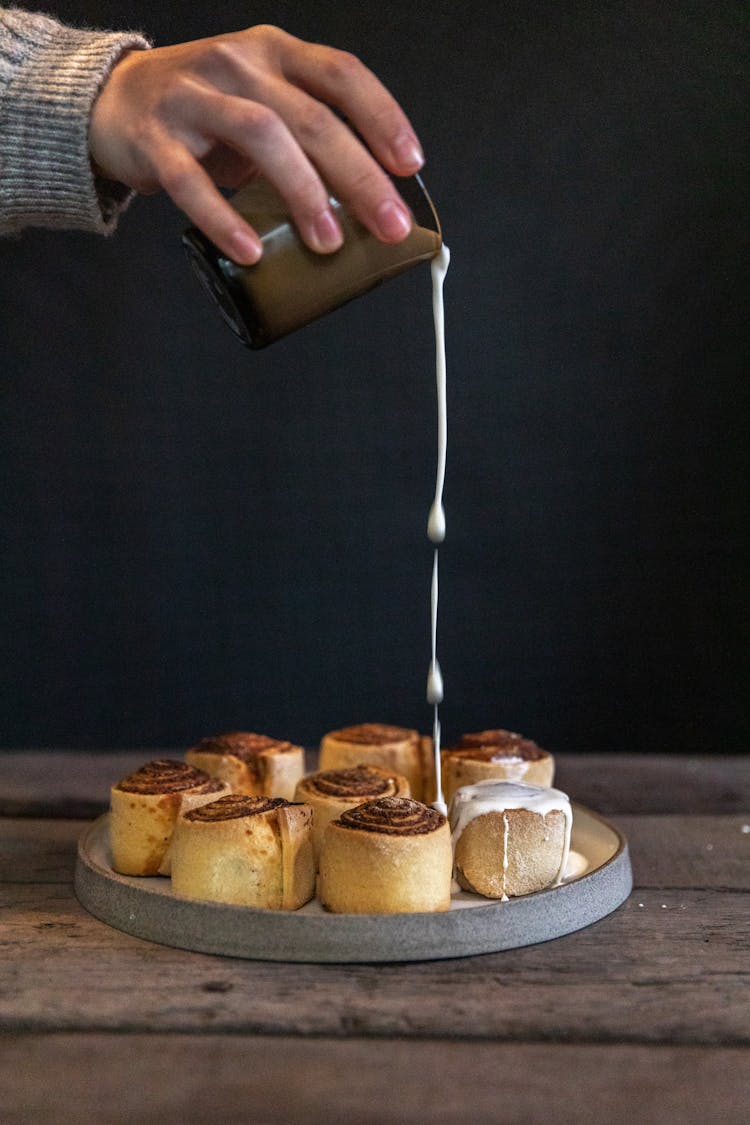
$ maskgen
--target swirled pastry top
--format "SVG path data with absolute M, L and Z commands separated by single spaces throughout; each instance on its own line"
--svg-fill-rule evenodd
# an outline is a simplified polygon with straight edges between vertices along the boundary
M 373 802 L 367 802 L 345 812 L 333 823 L 344 828 L 396 836 L 423 835 L 436 830 L 446 823 L 446 817 L 435 810 L 411 798 L 397 797 L 386 797 Z
M 145 795 L 157 795 L 180 792 L 190 790 L 205 793 L 221 791 L 224 787 L 222 782 L 211 777 L 203 771 L 184 762 L 168 759 L 157 759 L 146 764 L 132 774 L 118 782 L 114 788 L 124 792 Z
M 251 732 L 228 732 L 228 733 L 203 739 L 192 749 L 199 752 L 221 755 L 231 755 L 247 763 L 269 751 L 276 753 L 298 752 L 300 748 L 286 740 L 278 740 L 268 736 Z
M 547 753 L 534 742 L 517 733 L 501 729 L 492 729 L 463 735 L 456 746 L 445 749 L 444 753 L 457 757 L 490 762 L 508 760 L 537 761 L 547 757 Z
M 328 734 L 327 738 L 343 742 L 366 745 L 382 745 L 399 742 L 417 740 L 419 736 L 417 731 L 411 729 L 377 723 L 364 723 L 333 731 Z
M 374 800 L 385 795 L 392 795 L 398 787 L 400 779 L 391 776 L 384 770 L 366 765 L 359 765 L 352 768 L 323 770 L 302 780 L 302 788 L 308 792 L 313 792 L 323 797 L 342 798 L 370 797 Z
M 229 794 L 209 803 L 184 813 L 185 820 L 203 822 L 214 822 L 241 818 L 273 811 L 288 806 L 290 802 L 283 798 L 275 798 Z

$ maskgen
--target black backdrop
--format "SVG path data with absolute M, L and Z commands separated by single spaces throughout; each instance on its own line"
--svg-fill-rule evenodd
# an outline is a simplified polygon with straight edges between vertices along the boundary
M 409 111 L 428 151 L 427 178 L 454 258 L 446 286 L 449 372 L 448 536 L 442 554 L 440 648 L 445 679 L 444 737 L 496 724 L 522 730 L 553 750 L 741 751 L 747 731 L 745 562 L 747 451 L 746 318 L 747 187 L 744 5 L 705 0 L 431 3 L 215 3 L 73 2 L 33 5 L 82 24 L 141 28 L 163 44 L 263 21 L 356 51 L 387 82 Z M 417 270 L 263 353 L 247 353 L 222 325 L 187 269 L 178 240 L 184 220 L 167 199 L 137 199 L 114 238 L 36 231 L 0 243 L 2 535 L 2 746 L 182 746 L 219 729 L 255 729 L 311 744 L 330 727 L 372 719 L 429 728 L 424 689 L 429 652 L 428 605 L 431 553 L 424 531 L 434 480 L 434 372 L 428 269 Z

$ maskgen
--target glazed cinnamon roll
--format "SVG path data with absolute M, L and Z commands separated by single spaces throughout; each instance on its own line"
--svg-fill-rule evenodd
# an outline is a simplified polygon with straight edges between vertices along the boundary
M 569 851 L 572 814 L 568 796 L 558 790 L 511 782 L 486 780 L 470 786 L 463 787 L 455 793 L 450 807 L 455 877 L 462 888 L 488 897 L 502 900 L 544 889 L 562 878 Z
M 496 729 L 463 735 L 456 746 L 441 750 L 441 774 L 445 800 L 449 803 L 456 790 L 463 786 L 490 779 L 518 781 L 541 786 L 551 786 L 554 778 L 554 761 L 552 755 L 521 735 L 507 730 Z
M 324 908 L 335 913 L 385 914 L 446 911 L 450 908 L 452 853 L 449 827 L 446 818 L 435 810 L 411 798 L 388 797 L 347 810 L 325 828 L 320 855 L 318 895 Z
M 294 799 L 309 804 L 313 810 L 313 841 L 317 860 L 319 856 L 323 833 L 327 824 L 338 817 L 342 812 L 361 804 L 389 796 L 410 796 L 409 785 L 404 777 L 376 766 L 360 765 L 348 769 L 334 770 L 323 770 L 303 778 L 297 785 Z
M 176 894 L 197 899 L 271 909 L 296 910 L 314 896 L 315 873 L 311 831 L 312 810 L 306 805 L 292 805 L 283 798 L 254 797 L 232 794 L 210 804 L 187 812 L 178 819 L 173 838 L 172 887 Z
M 329 732 L 321 740 L 319 765 L 321 770 L 349 768 L 361 764 L 376 766 L 407 778 L 411 794 L 416 800 L 431 801 L 435 795 L 435 776 L 431 738 L 421 735 L 415 730 L 377 723 L 365 723 Z
M 147 876 L 170 873 L 170 842 L 179 812 L 212 801 L 230 792 L 227 784 L 184 762 L 157 758 L 111 787 L 110 800 L 110 835 L 113 869 L 122 874 Z
M 228 782 L 233 792 L 251 796 L 273 796 L 292 800 L 296 783 L 304 774 L 304 749 L 289 742 L 250 732 L 233 732 L 204 739 L 185 754 L 186 761 L 210 774 Z

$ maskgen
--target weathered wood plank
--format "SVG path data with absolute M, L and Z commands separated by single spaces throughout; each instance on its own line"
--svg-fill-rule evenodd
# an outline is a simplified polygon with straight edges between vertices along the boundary
M 750 820 L 733 814 L 725 816 L 617 816 L 612 819 L 629 840 L 636 887 L 681 887 L 750 890 Z M 21 818 L 0 819 L 0 882 L 71 882 L 73 873 L 77 841 L 85 826 L 83 821 Z
M 629 843 L 635 887 L 750 890 L 750 818 L 733 814 L 722 816 L 659 815 L 647 816 L 614 816 L 611 821 L 624 833 Z
M 556 784 L 575 799 L 604 814 L 623 813 L 689 812 L 696 813 L 750 813 L 750 758 L 714 755 L 698 758 L 675 755 L 591 755 L 559 754 Z M 121 751 L 0 751 L 0 815 L 93 817 L 106 806 L 110 785 L 149 759 L 158 756 L 182 757 L 182 750 L 149 750 Z M 308 769 L 314 768 L 316 754 L 309 752 Z
M 148 761 L 158 757 L 183 758 L 183 748 L 92 752 L 65 750 L 42 750 L 0 751 L 0 817 L 55 817 L 93 819 L 108 807 L 110 786 Z M 314 769 L 315 755 L 308 755 L 307 769 Z
M 738 813 L 747 815 L 750 810 L 750 758 L 707 755 L 700 758 L 677 755 L 559 755 L 555 784 L 575 800 L 605 815 L 620 813 L 641 814 L 670 813 Z
M 44 883 L 72 883 L 77 851 L 77 842 L 89 821 L 78 820 L 19 818 L 0 819 L 0 882 Z
M 750 1008 L 750 919 L 747 895 L 728 892 L 639 890 L 614 914 L 590 928 L 543 945 L 462 960 L 374 966 L 286 965 L 219 958 L 161 947 L 118 932 L 90 917 L 77 903 L 69 886 L 6 884 L 0 889 L 0 1029 L 33 1031 L 71 1029 L 244 1032 L 299 1035 L 440 1037 L 446 1035 L 479 1039 L 738 1045 L 750 1042 L 747 1013 Z
M 214 1036 L 28 1035 L 0 1042 L 4 1064 L 3 1121 L 8 1125 L 50 1121 L 63 1125 L 93 1122 L 103 1125 L 137 1122 L 142 1125 L 203 1125 L 208 1120 L 228 1125 L 305 1123 L 309 1125 L 381 1125 L 388 1120 L 410 1125 L 462 1123 L 520 1125 L 576 1121 L 577 1125 L 663 1125 L 664 1121 L 688 1125 L 745 1125 L 750 1092 L 748 1053 L 740 1049 L 544 1044 L 503 1044 L 444 1041 L 417 1042 Z
M 100 753 L 62 750 L 23 750 L 0 752 L 0 816 L 52 816 L 94 818 L 108 803 L 110 786 L 152 757 L 181 757 L 183 752 L 104 751 Z

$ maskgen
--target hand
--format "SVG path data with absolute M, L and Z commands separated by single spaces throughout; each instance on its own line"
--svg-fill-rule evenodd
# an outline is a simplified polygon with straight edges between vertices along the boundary
M 90 129 L 90 154 L 98 173 L 147 194 L 163 188 L 194 223 L 225 253 L 243 265 L 256 262 L 263 252 L 259 238 L 215 187 L 237 188 L 258 172 L 268 179 L 285 198 L 302 238 L 314 251 L 329 253 L 341 246 L 342 234 L 329 205 L 327 188 L 350 207 L 364 225 L 384 242 L 398 243 L 410 232 L 411 216 L 383 167 L 397 175 L 413 175 L 424 163 L 418 140 L 400 106 L 371 72 L 353 55 L 325 46 L 309 44 L 271 25 L 153 50 L 127 52 L 116 65 L 94 105 Z M 375 159 L 352 130 L 330 107 L 340 110 L 369 145 Z

